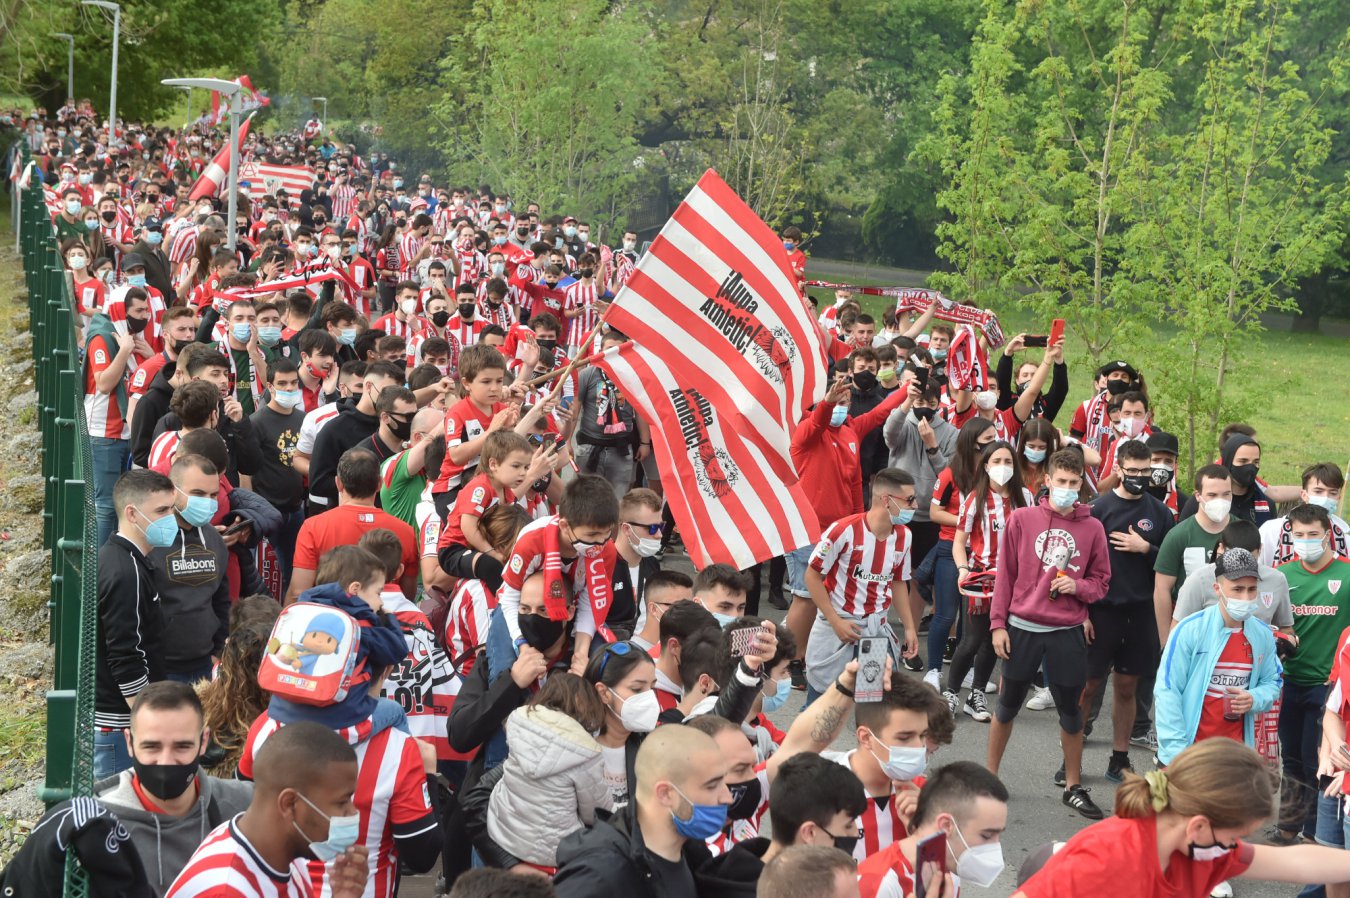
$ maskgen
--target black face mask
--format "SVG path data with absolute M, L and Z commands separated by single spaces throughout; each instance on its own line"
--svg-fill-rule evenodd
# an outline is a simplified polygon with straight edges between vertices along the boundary
M 582 268 L 577 271 L 578 276 L 583 279 L 587 278 L 591 278 L 593 274 L 593 269 L 587 268 Z
M 855 388 L 864 393 L 869 392 L 877 386 L 878 379 L 875 373 L 866 370 L 853 373 L 852 377 Z
M 450 312 L 443 310 L 432 314 L 431 319 L 434 325 L 439 328 L 443 328 L 448 322 L 450 318 Z
M 517 229 L 516 233 L 518 238 L 523 239 L 527 238 L 529 234 L 529 229 Z
M 1150 484 L 1150 477 L 1145 475 L 1124 475 L 1121 482 L 1126 491 L 1131 495 L 1138 496 L 1143 494 Z
M 933 408 L 915 406 L 911 410 L 917 420 L 924 421 L 928 421 L 932 420 L 938 410 Z
M 399 441 L 406 442 L 410 440 L 412 431 L 412 424 L 411 420 L 400 422 L 396 421 L 391 418 L 388 423 L 391 432 Z
M 472 303 L 461 303 L 458 307 L 460 317 L 466 320 L 473 318 L 475 308 Z
M 172 338 L 167 338 L 166 342 L 174 353 L 180 353 L 195 341 L 191 339 L 179 340 Z
M 133 757 L 133 768 L 138 781 L 151 795 L 162 800 L 171 801 L 181 796 L 192 783 L 199 769 L 199 761 L 195 759 L 186 765 L 145 764 Z
M 553 646 L 563 634 L 567 623 L 565 620 L 555 621 L 544 615 L 536 614 L 519 614 L 518 623 L 522 636 L 528 645 L 542 652 Z
M 1150 482 L 1153 487 L 1158 487 L 1165 488 L 1170 485 L 1173 474 L 1172 470 L 1164 466 L 1152 466 L 1150 476 Z
M 832 836 L 835 847 L 840 850 L 851 856 L 860 837 L 855 836 Z
M 1250 487 L 1254 482 L 1257 476 L 1259 469 L 1259 465 L 1253 464 L 1248 464 L 1244 465 L 1230 466 L 1230 472 L 1234 482 L 1245 487 Z
M 759 779 L 755 778 L 741 783 L 728 783 L 727 786 L 733 798 L 727 812 L 728 820 L 744 820 L 752 818 L 759 806 L 762 795 L 762 789 Z
M 537 339 L 537 343 L 541 349 L 552 351 L 556 348 L 557 343 L 556 339 Z
M 148 319 L 144 319 L 131 317 L 127 317 L 126 320 L 127 329 L 130 334 L 138 334 L 144 331 L 148 324 Z
M 1108 380 L 1106 385 L 1107 393 L 1113 396 L 1122 394 L 1131 390 L 1131 385 L 1128 381 L 1116 380 Z
M 105 211 L 99 214 L 103 221 L 111 223 L 116 220 L 116 211 Z

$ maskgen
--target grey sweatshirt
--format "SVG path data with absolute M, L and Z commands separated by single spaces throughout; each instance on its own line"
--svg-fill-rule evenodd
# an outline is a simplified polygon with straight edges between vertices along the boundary
M 929 510 L 936 480 L 941 471 L 947 467 L 954 452 L 958 430 L 949 423 L 936 416 L 929 422 L 937 439 L 937 453 L 929 454 L 918 432 L 917 422 L 911 414 L 897 409 L 890 414 L 884 425 L 884 437 L 890 452 L 889 465 L 906 471 L 915 478 L 916 507 L 914 521 L 929 521 Z
M 95 796 L 114 811 L 130 833 L 149 881 L 159 898 L 163 897 L 196 850 L 214 828 L 247 808 L 252 799 L 253 783 L 226 780 L 199 773 L 197 778 L 199 793 L 197 802 L 187 814 L 177 817 L 154 813 L 145 809 L 132 784 L 133 771 L 127 770 L 95 784 Z

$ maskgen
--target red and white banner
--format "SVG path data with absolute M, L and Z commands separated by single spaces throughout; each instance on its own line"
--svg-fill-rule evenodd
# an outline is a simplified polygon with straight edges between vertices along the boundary
M 790 458 L 790 437 L 796 424 L 827 389 L 826 364 L 821 338 L 809 307 L 799 293 L 782 242 L 713 170 L 708 170 L 681 204 L 634 269 L 608 311 L 606 322 L 685 375 L 688 384 L 724 413 L 738 416 L 741 432 L 761 449 L 765 460 L 779 476 L 793 483 L 797 477 Z
M 256 110 L 270 105 L 270 99 L 255 89 L 247 75 L 242 75 L 234 81 L 242 86 L 242 96 L 241 109 L 245 112 Z M 211 91 L 212 110 L 208 120 L 212 125 L 218 125 L 229 116 L 229 102 L 222 102 L 222 98 L 219 92 Z
M 251 126 L 252 114 L 239 126 L 238 145 L 235 149 L 227 142 L 203 171 L 193 186 L 189 197 L 190 201 L 203 197 L 214 196 L 221 192 L 228 180 L 231 150 L 242 149 Z
M 652 442 L 664 492 L 692 563 L 699 569 L 720 561 L 741 569 L 816 541 L 822 532 L 815 513 L 799 485 L 776 476 L 762 448 L 743 435 L 735 420 L 721 415 L 713 402 L 691 383 L 694 365 L 680 366 L 681 377 L 652 351 L 629 341 L 594 358 L 594 363 L 608 374 L 624 397 L 651 426 Z
M 297 272 L 290 272 L 277 279 L 250 287 L 233 288 L 219 294 L 222 303 L 227 306 L 234 299 L 251 298 L 308 287 L 329 280 L 335 280 L 353 290 L 361 289 L 345 270 L 332 264 L 327 258 L 320 257 L 310 262 Z
M 278 189 L 286 189 L 291 207 L 298 205 L 300 192 L 312 187 L 315 180 L 315 172 L 307 166 L 287 166 L 250 161 L 246 161 L 241 167 L 239 174 L 241 182 L 247 181 L 247 193 L 255 202 L 260 201 L 267 195 L 275 195 Z

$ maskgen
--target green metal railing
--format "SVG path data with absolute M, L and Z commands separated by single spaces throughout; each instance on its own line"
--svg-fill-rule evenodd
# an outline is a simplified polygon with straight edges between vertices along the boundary
M 27 189 L 18 188 L 19 240 L 27 287 L 42 446 L 42 473 L 45 485 L 42 529 L 45 549 L 51 553 L 50 632 L 55 654 L 54 685 L 47 695 L 46 770 L 39 797 L 49 805 L 70 797 L 91 795 L 93 782 L 95 666 L 97 634 L 97 525 L 93 499 L 91 446 L 83 406 L 82 363 L 73 300 L 39 178 L 35 172 Z M 87 894 L 83 873 L 70 856 L 65 893 L 70 898 Z

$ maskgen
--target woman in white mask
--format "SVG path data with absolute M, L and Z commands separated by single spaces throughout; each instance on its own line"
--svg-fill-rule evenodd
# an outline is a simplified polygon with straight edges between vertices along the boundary
M 655 729 L 661 709 L 655 689 L 656 679 L 655 663 L 650 655 L 630 642 L 617 642 L 592 655 L 584 676 L 595 688 L 606 708 L 605 721 L 596 737 L 602 747 L 605 779 L 609 786 L 615 811 L 627 805 L 631 796 L 637 750 L 646 734 Z
M 1244 841 L 1265 826 L 1274 807 L 1275 787 L 1266 763 L 1255 751 L 1232 739 L 1216 738 L 1202 741 L 1182 750 L 1165 770 L 1152 771 L 1142 777 L 1130 773 L 1115 795 L 1115 816 L 1092 825 L 1072 838 L 1026 881 L 1013 898 L 1071 895 L 1110 895 L 1114 898 L 1151 898 L 1164 895 L 1176 898 L 1202 898 L 1227 879 L 1245 879 L 1311 884 L 1350 881 L 1350 855 L 1342 849 L 1312 844 L 1280 847 Z

